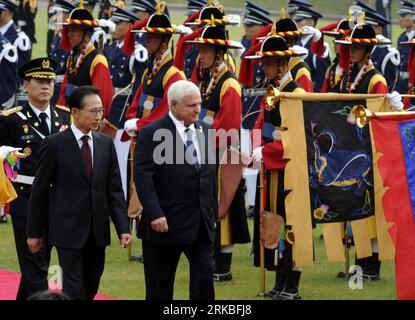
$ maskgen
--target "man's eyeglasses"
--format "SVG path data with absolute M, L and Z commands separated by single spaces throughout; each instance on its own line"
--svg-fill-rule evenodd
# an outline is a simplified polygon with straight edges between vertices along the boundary
M 78 110 L 88 112 L 92 115 L 90 116 L 96 117 L 98 115 L 102 116 L 104 114 L 105 110 L 104 108 L 99 108 L 101 109 L 84 110 L 86 109 L 80 109 Z

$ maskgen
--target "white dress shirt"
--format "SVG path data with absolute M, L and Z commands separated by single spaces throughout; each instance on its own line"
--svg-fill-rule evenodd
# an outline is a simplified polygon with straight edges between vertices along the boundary
M 82 138 L 84 135 L 88 135 L 89 136 L 88 143 L 91 150 L 92 168 L 93 168 L 94 157 L 93 156 L 93 139 L 91 130 L 88 134 L 85 134 L 78 129 L 74 124 L 71 124 L 71 127 L 70 127 L 75 137 L 77 142 L 80 149 L 82 148 L 83 142 Z
M 39 109 L 34 106 L 29 102 L 29 105 L 39 120 L 40 121 L 41 121 L 40 114 L 43 112 L 46 114 L 46 120 L 49 130 L 50 134 L 52 132 L 51 113 L 51 111 L 50 106 L 47 106 L 47 107 L 44 111 L 39 110 Z
M 180 136 L 185 146 L 186 146 L 187 138 L 187 133 L 184 131 L 189 128 L 191 130 L 192 134 L 192 140 L 193 144 L 195 147 L 199 164 L 202 164 L 201 160 L 199 143 L 196 134 L 196 129 L 194 124 L 192 124 L 188 127 L 187 127 L 180 121 L 175 118 L 173 114 L 169 110 L 169 115 L 175 125 L 176 129 Z
M 3 36 L 5 34 L 14 22 L 13 20 L 10 20 L 7 24 L 0 28 L 0 32 Z

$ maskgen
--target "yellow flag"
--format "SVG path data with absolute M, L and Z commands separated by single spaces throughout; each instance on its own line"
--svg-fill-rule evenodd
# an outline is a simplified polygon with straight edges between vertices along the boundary
M 8 178 L 7 177 L 4 170 L 3 160 L 4 159 L 0 158 L 0 207 L 7 203 L 11 202 L 12 201 L 17 198 L 17 195 L 15 190 L 12 184 Z

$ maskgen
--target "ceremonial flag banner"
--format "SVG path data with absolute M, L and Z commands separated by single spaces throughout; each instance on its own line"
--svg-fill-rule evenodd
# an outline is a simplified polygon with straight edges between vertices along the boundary
M 313 265 L 312 224 L 324 224 L 323 229 L 328 261 L 345 261 L 345 254 L 343 245 L 344 223 L 350 220 L 358 259 L 372 255 L 371 239 L 378 238 L 380 260 L 393 259 L 394 251 L 393 245 L 387 231 L 388 227 L 383 212 L 381 197 L 383 185 L 377 167 L 373 164 L 372 141 L 370 127 L 358 128 L 353 110 L 358 106 L 363 106 L 373 112 L 390 111 L 390 107 L 384 95 L 302 94 L 280 93 L 280 109 L 282 120 L 282 140 L 284 148 L 284 158 L 289 160 L 285 169 L 285 190 L 289 191 L 286 201 L 286 224 L 291 225 L 294 233 L 293 258 L 298 268 Z
M 385 186 L 387 190 L 382 199 L 385 215 L 388 222 L 393 222 L 393 226 L 389 230 L 391 236 L 396 249 L 395 264 L 396 285 L 398 299 L 415 299 L 415 276 L 414 272 L 415 250 L 415 136 L 415 113 L 408 113 L 400 112 L 393 115 L 372 115 L 370 123 L 373 134 L 374 146 L 379 155 L 377 164 Z

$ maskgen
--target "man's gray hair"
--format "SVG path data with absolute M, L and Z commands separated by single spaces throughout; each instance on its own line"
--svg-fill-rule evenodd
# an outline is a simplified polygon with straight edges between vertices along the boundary
M 171 107 L 172 101 L 181 102 L 183 98 L 191 94 L 198 93 L 200 96 L 200 92 L 199 89 L 193 82 L 186 80 L 180 80 L 175 82 L 170 86 L 170 87 L 168 91 L 168 103 L 169 107 Z

